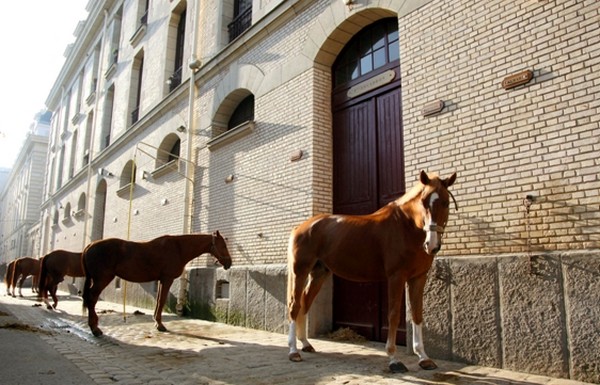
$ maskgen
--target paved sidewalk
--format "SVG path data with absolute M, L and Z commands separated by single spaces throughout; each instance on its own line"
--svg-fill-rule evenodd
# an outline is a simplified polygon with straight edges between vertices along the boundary
M 97 306 L 100 327 L 105 335 L 99 338 L 93 337 L 87 326 L 87 318 L 83 316 L 80 298 L 60 293 L 58 311 L 49 311 L 39 305 L 29 290 L 24 290 L 25 298 L 14 298 L 1 294 L 0 302 L 0 331 L 11 331 L 0 333 L 0 345 L 5 349 L 16 341 L 14 333 L 33 333 L 66 359 L 55 369 L 39 369 L 52 372 L 55 379 L 64 376 L 64 383 L 69 383 L 69 375 L 61 365 L 74 365 L 90 383 L 101 384 L 238 384 L 242 385 L 277 384 L 303 385 L 307 384 L 411 384 L 422 385 L 437 384 L 522 385 L 566 385 L 585 384 L 580 382 L 437 360 L 438 370 L 425 371 L 418 368 L 416 356 L 405 355 L 402 360 L 410 370 L 405 374 L 392 374 L 387 369 L 387 362 L 382 343 L 345 343 L 313 338 L 312 342 L 319 353 L 303 354 L 304 362 L 292 363 L 287 358 L 287 337 L 283 335 L 204 321 L 187 319 L 168 314 L 162 315 L 169 332 L 161 333 L 153 329 L 152 310 L 126 307 L 126 321 L 123 316 L 123 306 L 100 301 Z M 0 382 L 19 368 L 3 364 L 0 373 Z M 6 328 L 7 319 L 26 326 L 25 331 Z M 39 362 L 30 361 L 29 365 L 38 369 Z

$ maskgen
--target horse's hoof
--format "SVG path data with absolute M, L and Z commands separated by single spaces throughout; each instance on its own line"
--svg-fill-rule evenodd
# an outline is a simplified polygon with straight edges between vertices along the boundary
M 389 368 L 392 373 L 404 373 L 408 372 L 408 370 L 406 366 L 400 362 L 394 362 L 389 365 Z
M 97 328 L 92 330 L 92 334 L 96 337 L 99 337 L 103 335 L 103 332 L 99 329 Z
M 302 359 L 301 355 L 297 352 L 293 353 L 290 353 L 289 356 L 289 360 L 293 362 L 301 362 L 302 360 Z
M 437 365 L 430 359 L 425 359 L 420 361 L 419 360 L 419 365 L 422 369 L 426 370 L 430 370 L 437 369 Z
M 167 330 L 165 326 L 163 325 L 158 325 L 157 324 L 156 329 L 161 332 L 166 332 Z
M 316 352 L 316 351 L 312 345 L 309 345 L 302 348 L 303 353 L 304 352 L 312 353 Z
M 47 310 L 51 310 L 54 308 L 50 305 L 46 305 Z

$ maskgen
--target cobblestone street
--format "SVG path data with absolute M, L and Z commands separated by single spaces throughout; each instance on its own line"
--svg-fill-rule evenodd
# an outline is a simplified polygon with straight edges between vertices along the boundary
M 33 333 L 71 362 L 90 378 L 90 383 L 103 384 L 241 384 L 245 385 L 278 384 L 463 384 L 500 385 L 508 384 L 529 385 L 565 385 L 584 384 L 579 382 L 437 360 L 439 370 L 425 371 L 418 368 L 416 357 L 407 355 L 402 359 L 409 369 L 407 374 L 392 374 L 386 368 L 387 359 L 381 342 L 347 343 L 315 338 L 312 343 L 319 352 L 314 354 L 303 354 L 305 361 L 294 364 L 287 359 L 287 338 L 283 335 L 164 314 L 163 319 L 170 332 L 160 333 L 154 329 L 150 310 L 127 306 L 125 322 L 122 305 L 99 301 L 97 308 L 104 336 L 97 338 L 92 336 L 87 326 L 87 318 L 82 315 L 81 298 L 60 295 L 57 311 L 49 311 L 39 304 L 26 288 L 24 298 L 14 298 L 4 295 L 0 297 L 0 328 L 12 327 L 11 333 Z M 10 371 L 12 367 L 3 364 L 2 372 Z M 61 376 L 60 368 L 55 368 L 53 376 Z M 2 346 L 9 346 L 12 341 L 1 340 Z M 2 332 L 0 339 L 10 335 Z

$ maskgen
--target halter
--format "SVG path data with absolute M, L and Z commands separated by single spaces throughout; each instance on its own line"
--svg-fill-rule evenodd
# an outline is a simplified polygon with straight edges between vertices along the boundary
M 438 233 L 443 234 L 445 230 L 445 228 L 441 226 L 437 225 L 429 225 L 428 227 L 428 231 L 434 231 Z
M 220 260 L 221 255 L 218 253 L 218 249 L 216 247 L 216 237 L 214 233 L 212 234 L 211 235 L 212 241 L 211 248 L 210 250 L 217 259 Z

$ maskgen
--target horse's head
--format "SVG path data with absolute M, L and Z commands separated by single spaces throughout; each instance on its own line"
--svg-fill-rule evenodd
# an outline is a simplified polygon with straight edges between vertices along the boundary
M 212 240 L 211 253 L 216 257 L 218 261 L 226 270 L 229 269 L 232 263 L 231 257 L 227 247 L 225 239 L 221 235 L 218 230 L 212 233 Z
M 456 173 L 452 174 L 449 178 L 441 179 L 438 177 L 430 177 L 422 170 L 419 178 L 424 187 L 421 196 L 421 201 L 425 210 L 424 229 L 426 236 L 423 247 L 429 255 L 434 255 L 441 249 L 443 233 L 448 219 L 449 214 L 450 198 L 454 199 L 448 189 L 455 181 L 456 177 Z

